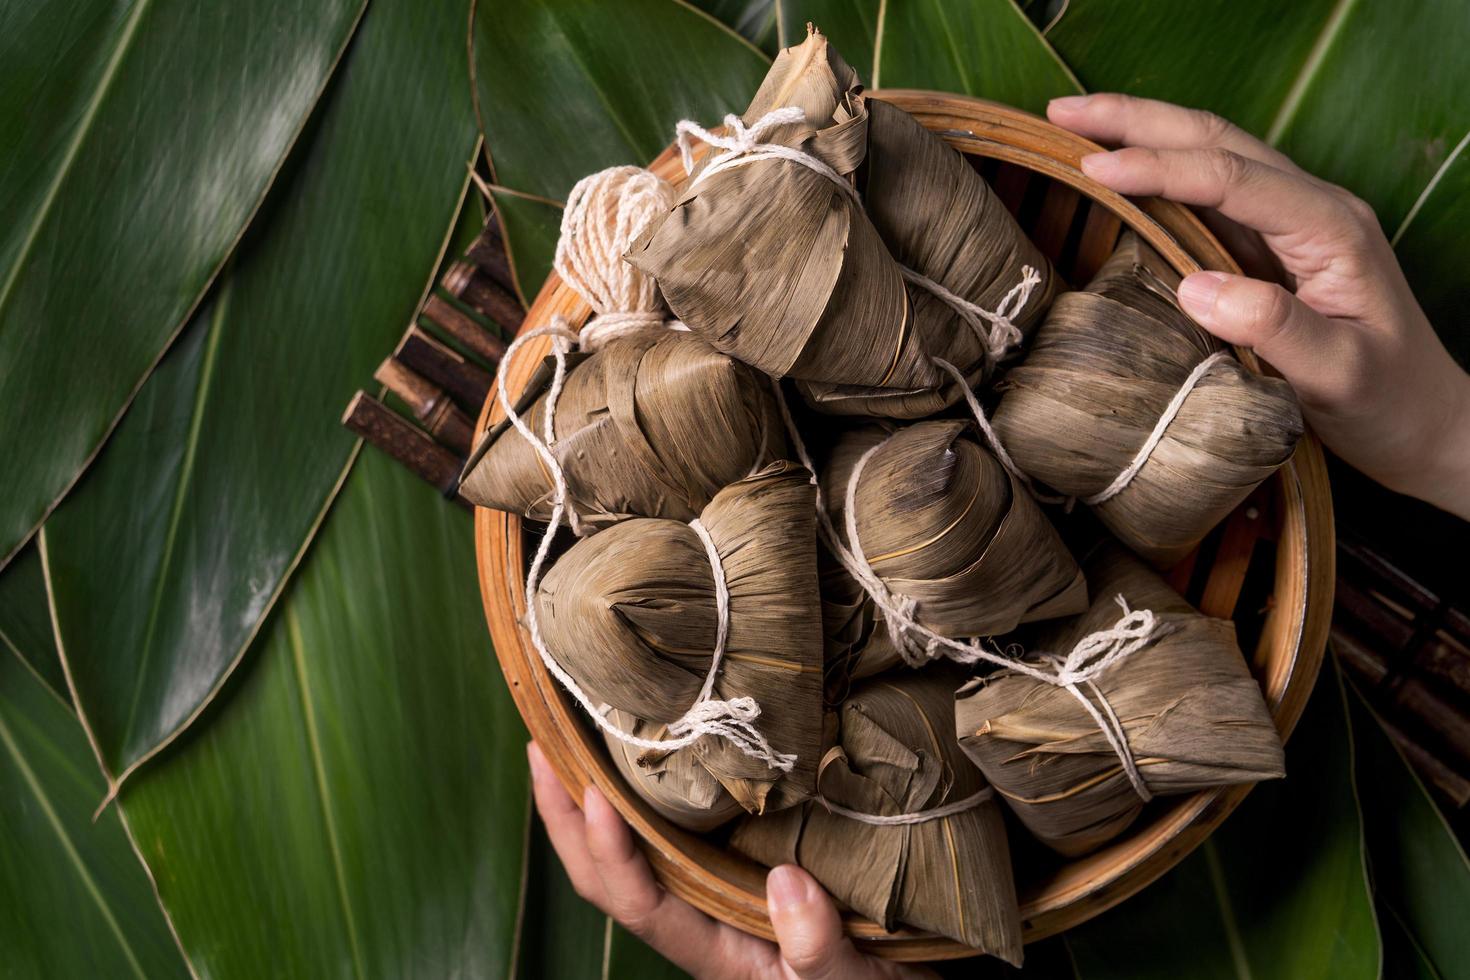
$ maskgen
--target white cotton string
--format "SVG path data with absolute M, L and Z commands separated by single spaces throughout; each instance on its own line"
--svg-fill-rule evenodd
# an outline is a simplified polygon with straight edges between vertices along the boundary
M 610 340 L 650 327 L 669 325 L 676 329 L 686 329 L 676 321 L 670 322 L 653 278 L 622 259 L 633 241 L 658 217 L 673 207 L 674 190 L 666 181 L 644 168 L 620 165 L 581 178 L 567 199 L 553 266 L 562 280 L 587 302 L 595 314 L 580 331 L 579 342 L 583 350 L 594 350 Z
M 1167 428 L 1178 414 L 1188 396 L 1214 364 L 1230 357 L 1228 353 L 1220 351 L 1212 354 L 1196 365 L 1164 410 L 1151 433 L 1129 464 L 1103 491 L 1083 499 L 1084 504 L 1095 505 L 1104 502 L 1124 489 L 1138 473 L 1161 441 Z
M 862 823 L 877 826 L 898 826 L 919 824 L 952 816 L 971 810 L 993 798 L 993 787 L 987 786 L 968 797 L 934 808 L 912 813 L 889 815 L 876 815 L 850 809 L 821 796 L 817 800 L 833 814 Z
M 950 375 L 958 386 L 986 443 L 1002 466 L 1036 499 L 1043 503 L 1064 503 L 1068 498 L 1043 492 L 1037 488 L 1029 476 L 1017 466 L 994 431 L 977 397 L 958 368 L 944 359 L 933 357 L 931 362 Z
M 844 192 L 859 209 L 863 208 L 863 201 L 852 183 L 819 158 L 797 148 L 762 141 L 766 135 L 780 126 L 805 123 L 805 114 L 799 106 L 788 106 L 770 111 L 748 127 L 733 113 L 724 118 L 727 134 L 714 133 L 687 119 L 676 124 L 676 142 L 686 174 L 694 174 L 690 187 L 696 186 L 716 173 L 766 160 L 781 159 L 803 166 L 825 177 Z M 984 349 L 993 362 L 999 361 L 1023 335 L 1011 320 L 1020 314 L 1041 279 L 1036 269 L 1023 265 L 1021 281 L 1004 296 L 994 312 L 987 311 L 952 292 L 933 280 L 897 262 L 904 279 L 930 292 L 949 306 L 974 329 Z M 710 157 L 696 175 L 692 144 L 695 139 L 723 151 Z
M 728 740 L 743 753 L 785 773 L 793 769 L 797 756 L 775 752 L 754 724 L 762 711 L 752 697 L 724 700 L 712 699 L 713 685 L 723 657 L 729 626 L 729 595 L 721 560 L 705 527 L 697 520 L 690 525 L 706 547 L 715 584 L 717 623 L 716 644 L 706 678 L 695 703 L 667 729 L 674 738 L 644 739 L 616 726 L 551 655 L 542 636 L 536 600 L 541 574 L 554 538 L 564 518 L 570 513 L 565 475 L 549 444 L 554 440 L 554 410 L 566 378 L 566 349 L 578 339 L 559 314 L 550 326 L 533 330 L 519 336 L 504 353 L 497 374 L 497 399 L 508 420 L 533 447 L 551 475 L 553 484 L 553 507 L 548 527 L 538 546 L 527 574 L 525 593 L 527 630 L 544 665 L 603 731 L 622 742 L 647 750 L 673 751 L 690 745 L 708 734 Z M 545 401 L 545 440 L 517 413 L 507 394 L 508 368 L 516 352 L 531 339 L 552 336 L 555 373 Z
M 869 565 L 857 533 L 855 497 L 862 469 L 883 444 L 872 446 L 858 460 L 849 479 L 844 504 L 848 544 L 844 544 L 828 516 L 823 491 L 812 460 L 784 398 L 779 382 L 773 381 L 779 410 L 797 459 L 813 474 L 819 532 L 830 551 L 866 592 L 882 615 L 894 645 L 907 665 L 917 667 L 941 655 L 965 665 L 983 661 L 1070 691 L 1104 734 L 1138 795 L 1146 801 L 1152 798 L 1132 756 L 1122 724 L 1094 682 L 1097 677 L 1147 645 L 1156 636 L 1157 618 L 1151 610 L 1130 610 L 1122 595 L 1115 597 L 1125 613 L 1111 628 L 1085 635 L 1065 658 L 1042 656 L 1054 669 L 1050 671 L 988 650 L 977 641 L 966 643 L 938 634 L 916 620 L 917 600 L 893 593 Z M 1080 689 L 1087 684 L 1104 708 L 1100 711 Z
M 952 292 L 940 284 L 905 266 L 900 265 L 901 273 L 906 280 L 924 289 L 951 307 L 973 330 L 993 363 L 999 363 L 1024 337 L 1011 320 L 1024 308 L 1041 279 L 1036 269 L 1028 265 L 1022 267 L 1022 279 L 1002 298 L 995 312 L 990 312 Z

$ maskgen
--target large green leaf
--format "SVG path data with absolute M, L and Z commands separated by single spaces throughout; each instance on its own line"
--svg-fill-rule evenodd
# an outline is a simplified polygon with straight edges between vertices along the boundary
M 686 117 L 716 125 L 726 113 L 743 111 L 768 67 L 768 59 L 745 39 L 701 12 L 674 0 L 626 0 L 613 4 L 592 0 L 547 4 L 529 0 L 480 0 L 476 7 L 472 39 L 477 105 L 498 181 L 510 188 L 562 201 L 578 178 L 614 164 L 646 164 L 672 140 L 675 123 Z
M 1470 932 L 1466 928 L 1466 911 L 1470 909 L 1470 860 L 1419 780 L 1381 728 L 1360 695 L 1353 691 L 1348 702 L 1357 750 L 1357 769 L 1374 886 L 1380 910 L 1392 926 L 1396 941 L 1387 948 L 1396 955 L 1386 965 L 1390 976 L 1427 975 L 1444 978 L 1470 976 Z
M 469 520 L 411 474 L 375 450 L 360 456 L 300 573 L 246 662 L 200 723 L 124 786 L 118 803 L 196 970 L 204 977 L 290 977 L 502 977 L 510 967 L 527 802 L 524 732 L 490 652 L 475 587 Z
M 1470 277 L 1464 273 L 1470 258 L 1470 246 L 1464 231 L 1470 220 L 1470 154 L 1465 151 L 1470 142 L 1469 129 L 1393 235 L 1393 242 L 1416 295 L 1447 345 L 1463 365 L 1470 366 L 1470 330 L 1466 326 L 1465 310 L 1470 307 Z
M 512 271 L 525 302 L 529 305 L 552 269 L 563 210 L 544 201 L 492 189 L 496 213 L 500 221 Z
M 11 556 L 85 467 L 240 235 L 329 77 L 362 9 L 364 0 L 325 0 L 315 3 L 167 0 L 19 0 L 0 6 L 0 316 L 0 527 L 0 565 Z
M 78 700 L 109 777 L 119 781 L 188 723 L 219 687 L 254 635 L 306 546 L 354 451 L 355 441 L 337 422 L 343 405 L 364 384 L 412 318 L 459 206 L 476 137 L 473 113 L 465 96 L 464 11 L 451 3 L 380 0 L 373 5 L 299 147 L 210 299 L 142 392 L 97 464 L 47 524 L 45 533 L 61 641 Z
M 1049 98 L 1081 91 L 1076 79 L 1013 0 L 920 0 L 891 4 L 883 0 L 801 0 L 780 5 L 787 37 L 800 37 L 803 23 L 810 20 L 823 30 L 868 84 L 877 87 L 921 88 L 975 95 L 1040 113 Z
M 69 702 L 65 678 L 56 652 L 42 565 L 38 551 L 33 545 L 19 553 L 13 561 L 0 572 L 0 654 L 7 648 L 18 656 L 62 699 Z
M 1386 228 L 1395 229 L 1470 128 L 1470 102 L 1457 95 L 1470 87 L 1470 60 L 1462 55 L 1470 41 L 1470 20 L 1459 0 L 1426 0 L 1411 4 L 1346 0 L 1312 0 L 1286 5 L 1266 0 L 1207 0 L 1189 5 L 1187 17 L 1170 0 L 1072 0 L 1047 36 L 1089 88 L 1124 90 L 1215 110 L 1271 141 L 1312 172 L 1347 187 L 1373 204 Z
M 692 5 L 705 11 L 716 19 L 740 33 L 768 55 L 774 56 L 779 48 L 786 43 L 782 36 L 781 26 L 778 22 L 779 0 L 690 0 Z
M 1189 859 L 1134 899 L 1067 935 L 1080 978 L 1111 978 L 1281 978 L 1289 980 L 1377 977 L 1380 964 L 1380 942 L 1367 879 L 1362 830 L 1356 806 L 1351 743 L 1340 682 L 1332 670 L 1325 672 L 1288 748 L 1286 780 L 1257 786 L 1239 810 Z
M 0 648 L 0 842 L 0 975 L 11 977 L 78 977 L 139 978 L 188 977 L 188 971 L 116 814 L 108 812 L 95 822 L 90 817 L 103 787 L 85 737 L 69 707 L 17 657 Z

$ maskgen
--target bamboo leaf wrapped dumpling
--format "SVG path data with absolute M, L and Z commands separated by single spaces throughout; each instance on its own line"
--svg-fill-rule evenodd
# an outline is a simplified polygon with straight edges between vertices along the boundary
M 1025 360 L 1010 369 L 997 387 L 1004 393 L 993 419 L 994 428 L 1017 465 L 1028 475 L 1090 505 L 1116 537 L 1148 559 L 1163 567 L 1184 556 L 1233 508 L 1292 455 L 1303 428 L 1299 404 L 1286 381 L 1252 374 L 1179 308 L 1174 293 L 1180 279 L 1155 251 L 1129 232 L 1086 290 L 1060 295 L 1034 339 Z
M 737 825 L 730 843 L 735 850 L 769 866 L 790 862 L 801 865 L 841 902 L 890 930 L 901 924 L 939 933 L 1019 966 L 1022 954 L 1019 915 L 1002 813 L 978 772 L 953 741 L 953 690 L 958 677 L 952 670 L 939 666 L 871 681 L 857 688 L 841 708 L 838 743 L 825 754 L 817 776 L 820 799 L 774 815 L 747 818 Z M 863 822 L 838 810 L 879 817 L 916 816 L 953 806 L 955 813 L 911 823 L 880 825 Z
M 776 752 L 796 757 L 788 772 L 744 753 L 728 739 L 705 735 L 691 745 L 697 761 L 748 811 L 758 813 L 793 805 L 811 796 L 821 744 L 822 668 L 815 548 L 815 489 L 805 468 L 779 461 L 717 493 L 699 517 L 718 555 L 728 593 L 727 637 L 712 696 L 724 701 L 750 697 L 761 710 L 755 725 Z M 719 617 L 714 571 L 703 541 L 692 526 L 674 520 L 634 518 L 576 542 L 546 574 L 535 597 L 540 629 L 550 655 L 594 704 L 605 704 L 654 726 L 676 723 L 698 701 L 716 647 Z
M 882 390 L 864 409 L 908 418 L 931 413 L 960 398 L 959 386 L 931 360 L 937 355 L 969 372 L 974 383 L 983 375 L 983 346 L 953 310 L 918 287 L 910 287 L 870 221 L 850 180 L 833 181 L 832 173 L 849 179 L 866 154 L 868 107 L 856 74 L 815 30 L 801 45 L 781 51 L 743 119 L 743 126 L 755 126 L 770 110 L 799 107 L 804 120 L 785 123 L 759 135 L 760 142 L 801 150 L 832 171 L 827 175 L 790 159 L 752 153 L 711 166 L 708 156 L 665 218 L 652 224 L 633 244 L 626 259 L 655 280 L 674 314 L 714 346 L 774 376 L 818 384 L 847 384 Z
M 658 328 L 612 341 L 594 353 L 568 355 L 569 371 L 556 404 L 554 454 L 565 473 L 571 506 L 583 524 L 597 527 L 634 515 L 687 521 L 695 517 L 718 490 L 785 454 L 785 437 L 769 379 L 746 365 L 716 351 L 691 333 Z M 545 521 L 552 510 L 553 482 L 536 450 L 505 421 L 492 430 L 468 465 L 460 492 L 473 503 Z M 538 434 L 543 432 L 546 395 L 552 364 L 549 358 L 521 397 L 518 410 Z
M 845 510 L 852 473 L 869 450 L 852 494 L 858 541 L 868 565 L 891 593 L 914 601 L 913 619 L 921 626 L 952 639 L 1004 634 L 1024 623 L 1076 613 L 1087 607 L 1087 585 L 1076 562 L 1036 503 L 980 442 L 972 424 L 956 420 L 934 420 L 892 429 L 870 425 L 840 435 L 822 477 L 825 498 L 840 537 L 852 551 Z M 881 644 L 889 664 L 897 661 L 900 652 L 890 644 Z M 882 668 L 869 650 L 865 672 Z
M 669 751 L 643 750 L 604 733 L 604 738 L 611 758 L 629 786 L 660 815 L 677 825 L 698 832 L 712 830 L 744 811 L 714 776 L 698 761 L 695 746 Z M 619 728 L 641 738 L 662 739 L 667 735 L 667 726 L 650 724 L 623 712 L 611 710 L 608 717 Z
M 1156 623 L 1152 640 L 1078 689 L 1101 711 L 1103 698 L 1120 721 L 1130 756 L 1149 794 L 1165 796 L 1283 776 L 1283 746 L 1261 692 L 1237 646 L 1233 622 L 1200 615 L 1148 567 L 1122 548 L 1109 542 L 1083 563 L 1096 599 L 1082 616 L 1037 627 L 1034 648 L 1064 654 L 1085 636 L 1110 627 L 1119 617 L 1115 597 L 1121 594 L 1134 610 L 1152 610 Z M 956 695 L 956 728 L 960 744 L 1032 834 L 1063 855 L 1086 853 L 1120 833 L 1134 820 L 1146 802 L 1130 780 L 1121 757 L 1094 718 L 1070 690 L 1003 669 L 969 683 Z
M 1008 318 L 1013 332 L 983 323 L 949 323 L 946 310 L 927 310 L 928 305 L 944 302 L 924 289 L 911 290 L 916 322 L 957 330 L 947 344 L 926 343 L 926 348 L 939 351 L 976 384 L 991 374 L 1003 350 L 1018 348 L 1034 330 L 1062 285 L 1049 261 L 1029 239 L 989 185 L 959 153 L 906 112 L 879 98 L 868 98 L 868 150 L 859 188 L 869 217 L 896 261 L 985 311 L 1015 310 L 1017 297 L 1011 295 L 1029 266 L 1040 278 L 1018 311 Z M 951 402 L 953 393 L 942 390 L 916 393 L 848 385 L 805 383 L 801 389 L 809 402 L 831 412 L 911 418 L 934 413 Z M 996 344 L 969 344 L 979 326 Z

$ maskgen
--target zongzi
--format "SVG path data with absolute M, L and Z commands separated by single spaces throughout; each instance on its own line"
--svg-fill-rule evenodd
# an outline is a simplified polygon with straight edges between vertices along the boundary
M 1300 408 L 1287 382 L 1251 373 L 1179 308 L 1174 294 L 1180 278 L 1156 252 L 1129 232 L 1085 291 L 1065 293 L 1056 300 L 1023 361 L 1008 370 L 997 389 L 1004 393 L 992 421 L 999 438 L 1022 472 L 1092 506 L 1104 524 L 1125 544 L 1162 567 L 1180 559 L 1261 482 L 1290 457 L 1303 430 Z
M 769 378 L 714 349 L 689 332 L 656 328 L 612 341 L 593 353 L 565 355 L 570 368 L 556 403 L 552 452 L 561 465 L 568 487 L 568 503 L 583 524 L 595 528 L 632 516 L 692 520 L 719 489 L 785 455 L 785 441 Z M 545 521 L 553 505 L 553 481 L 536 449 L 504 421 L 492 431 L 468 466 L 461 492 L 470 502 Z M 539 434 L 544 431 L 547 387 L 553 372 L 550 357 L 527 387 L 516 409 Z
M 972 385 L 984 377 L 986 344 L 951 306 L 920 286 L 910 285 L 870 220 L 851 178 L 865 157 L 870 112 L 856 74 L 814 30 L 803 43 L 780 53 L 733 136 L 708 138 L 724 152 L 705 158 L 664 220 L 655 220 L 630 249 L 627 260 L 654 277 L 674 314 L 714 346 L 774 376 L 798 379 L 813 406 L 828 412 L 860 411 L 915 418 L 939 410 L 960 398 L 960 386 L 933 361 L 937 357 L 957 366 Z M 770 145 L 782 148 L 788 156 L 761 149 Z M 779 115 L 790 108 L 800 119 Z
M 760 711 L 754 725 L 775 752 L 795 759 L 786 770 L 746 753 L 733 741 L 707 734 L 692 743 L 695 758 L 747 811 L 759 813 L 792 805 L 811 796 L 821 744 L 822 710 L 822 657 L 815 548 L 815 490 L 806 469 L 780 461 L 718 492 L 699 518 L 717 556 L 729 601 L 722 616 L 727 633 L 711 696 L 720 702 L 751 698 Z M 605 704 L 654 726 L 679 723 L 699 701 L 718 642 L 722 617 L 716 573 L 703 539 L 692 525 L 665 519 L 634 518 L 577 542 L 548 571 L 535 598 L 540 628 L 550 655 L 594 704 Z
M 1033 649 L 1061 654 L 1086 637 L 1109 628 L 1118 617 L 1118 595 L 1136 610 L 1152 611 L 1153 635 L 1134 652 L 1098 673 L 1087 685 L 1059 686 L 1007 669 L 972 681 L 957 693 L 956 726 L 960 744 L 1031 833 L 1057 851 L 1070 856 L 1088 852 L 1127 828 L 1146 801 L 1132 782 L 1123 757 L 1097 719 L 1105 715 L 1119 722 L 1125 749 L 1147 795 L 1171 795 L 1283 776 L 1282 742 L 1261 694 L 1236 644 L 1234 623 L 1198 614 L 1153 571 L 1120 546 L 1103 544 L 1083 564 L 1095 598 L 1089 610 L 1075 619 L 1037 626 Z M 1078 696 L 1089 698 L 1093 712 L 1084 707 Z M 1026 663 L 1044 665 L 1037 655 Z
M 983 778 L 952 739 L 954 672 L 942 665 L 869 682 L 856 689 L 841 708 L 838 742 L 824 755 L 817 777 L 819 799 L 775 815 L 746 818 L 735 829 L 730 843 L 735 850 L 769 866 L 790 862 L 801 865 L 841 902 L 890 930 L 901 924 L 941 934 L 1019 966 L 1022 954 L 1020 922 L 1003 817 Z
M 850 430 L 839 437 L 823 475 L 824 496 L 838 533 L 850 552 L 859 550 L 874 573 L 894 596 L 913 601 L 912 617 L 920 626 L 953 640 L 1009 632 L 1020 624 L 1079 612 L 1087 607 L 1087 587 L 1078 565 L 1034 500 L 981 444 L 971 423 L 957 420 L 933 420 L 891 430 L 874 424 Z M 891 664 L 899 652 L 889 644 L 882 649 Z M 869 652 L 867 670 L 885 666 Z M 858 548 L 853 547 L 849 526 L 855 524 Z M 848 499 L 855 505 L 852 516 L 845 513 Z M 860 463 L 856 486 L 849 486 Z
M 644 750 L 605 733 L 605 742 L 614 764 L 630 787 L 660 815 L 677 825 L 698 832 L 712 830 L 744 811 L 711 773 L 696 758 L 696 745 L 670 751 Z M 667 726 L 650 724 L 623 712 L 612 710 L 607 717 L 615 726 L 640 738 L 659 740 L 667 734 Z

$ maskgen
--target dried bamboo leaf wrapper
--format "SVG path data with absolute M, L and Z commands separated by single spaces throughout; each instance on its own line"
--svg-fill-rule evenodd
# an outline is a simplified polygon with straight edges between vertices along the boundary
M 720 489 L 785 454 L 785 437 L 768 378 L 742 363 L 716 351 L 691 333 L 660 328 L 610 342 L 592 354 L 568 354 L 569 374 L 557 400 L 553 452 L 566 475 L 570 505 L 584 524 L 596 528 L 633 515 L 692 520 Z M 493 429 L 480 457 L 472 461 L 460 491 L 473 503 L 541 520 L 549 519 L 553 501 L 552 479 L 537 451 L 506 422 Z M 546 393 L 553 363 L 550 357 L 526 389 L 518 409 L 538 433 L 544 432 Z
M 1029 476 L 1084 501 L 1107 490 L 1134 460 L 1197 365 L 1226 348 L 1186 316 L 1173 297 L 1179 279 L 1158 254 L 1129 233 L 1086 291 L 1066 293 L 1057 299 L 1023 361 L 1008 371 L 997 388 L 1004 393 L 993 420 L 996 432 L 1019 467 Z M 1226 356 L 1211 365 L 1184 397 L 1178 411 L 1132 479 L 1112 496 L 1093 505 L 1099 517 L 1121 541 L 1162 567 L 1186 555 L 1222 518 L 1291 456 L 1304 428 L 1299 406 L 1287 382 L 1254 374 L 1234 359 Z
M 981 308 L 995 311 L 1029 265 L 1042 277 L 1024 308 L 1010 320 L 1026 337 L 1064 286 L 1052 267 L 983 178 L 958 152 L 907 112 L 881 99 L 869 98 L 868 161 L 861 188 L 869 216 L 896 260 Z M 946 358 L 963 368 L 970 359 Z
M 1114 597 L 1121 594 L 1133 609 L 1152 609 L 1159 624 L 1150 643 L 1100 674 L 1086 693 L 1096 705 L 1098 691 L 1121 722 L 1132 757 L 1149 792 L 1165 796 L 1283 776 L 1282 745 L 1262 695 L 1237 646 L 1232 622 L 1199 615 L 1144 563 L 1116 544 L 1105 544 L 1083 564 L 1096 599 L 1084 615 L 1037 627 L 1032 649 L 1063 654 L 1087 634 L 1106 629 L 1119 616 Z M 1068 690 L 1006 670 L 968 683 L 956 696 L 956 721 L 959 743 L 1033 835 L 1064 855 L 1085 854 L 1127 828 L 1144 805 L 1099 726 Z
M 1078 565 L 1034 500 L 982 445 L 970 423 L 954 420 L 919 422 L 890 432 L 875 425 L 852 430 L 840 436 L 823 475 L 824 494 L 838 531 L 846 538 L 845 504 L 851 473 L 865 452 L 878 445 L 859 476 L 855 497 L 858 538 L 870 566 L 891 592 L 917 601 L 914 617 L 919 624 L 951 639 L 1006 633 L 1023 623 L 1081 612 L 1087 605 L 1087 587 Z
M 840 901 L 890 930 L 901 924 L 939 933 L 1018 965 L 1021 959 L 1020 923 L 1003 818 L 993 797 L 948 816 L 919 823 L 883 826 L 861 822 L 828 810 L 820 800 L 769 817 L 747 818 L 738 824 L 730 842 L 737 851 L 769 866 L 793 861 L 806 869 Z M 941 667 L 871 681 L 857 688 L 841 709 L 838 742 L 823 758 L 818 781 L 822 798 L 848 809 L 877 816 L 914 814 L 973 798 L 986 784 L 952 740 L 954 672 Z
M 822 658 L 815 548 L 815 493 L 807 470 L 783 460 L 716 493 L 700 517 L 718 552 L 729 592 L 728 637 L 713 696 L 719 699 L 753 698 L 762 711 L 756 725 L 777 752 L 796 755 L 793 769 L 786 773 L 747 756 L 727 741 L 709 735 L 693 744 L 695 757 L 745 809 L 757 813 L 789 806 L 811 795 L 821 746 Z M 536 597 L 542 632 L 551 654 L 590 698 L 655 725 L 674 723 L 694 704 L 708 672 L 718 629 L 714 575 L 702 541 L 688 524 L 663 519 L 631 519 L 576 543 L 548 572 Z
M 697 759 L 691 747 L 668 752 L 645 751 L 605 734 L 605 742 L 614 764 L 630 787 L 656 812 L 674 824 L 696 832 L 709 831 L 725 823 L 744 810 Z M 666 726 L 650 724 L 627 713 L 613 710 L 609 717 L 621 729 L 642 738 L 661 739 L 667 734 Z
M 979 360 L 980 344 L 954 311 L 925 291 L 908 286 L 855 194 L 821 173 L 789 159 L 767 159 L 695 175 L 665 219 L 654 223 L 631 247 L 627 260 L 657 280 L 663 296 L 680 319 L 716 347 L 776 377 L 790 377 L 817 385 L 807 395 L 823 411 L 853 411 L 857 406 L 828 405 L 818 393 L 822 385 L 858 385 L 878 412 L 906 417 L 928 414 L 957 400 L 959 388 L 931 362 L 934 355 L 968 366 Z M 785 124 L 762 136 L 762 141 L 801 150 L 847 177 L 861 164 L 866 150 L 868 107 L 856 75 L 815 31 L 802 44 L 781 53 L 743 120 L 753 125 L 770 109 L 796 104 L 805 114 L 805 125 Z
M 1019 330 L 1018 344 L 1031 334 L 1063 284 L 1048 260 L 1023 231 L 986 182 L 960 155 L 906 112 L 882 100 L 869 98 L 869 146 L 861 190 L 869 217 L 896 261 L 986 311 L 998 311 L 1027 268 L 1036 269 L 1041 279 L 1011 323 Z M 954 403 L 957 393 L 948 379 L 940 388 L 902 390 L 820 382 L 803 383 L 801 391 L 812 406 L 832 414 L 866 414 L 913 419 L 933 414 Z M 951 308 L 925 289 L 910 288 L 922 348 L 957 366 L 975 388 L 992 374 L 997 364 L 971 325 L 953 316 Z

